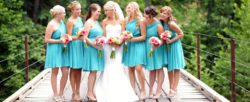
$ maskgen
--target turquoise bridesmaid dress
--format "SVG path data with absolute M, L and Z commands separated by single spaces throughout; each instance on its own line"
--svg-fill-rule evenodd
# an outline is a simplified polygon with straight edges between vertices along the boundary
M 163 48 L 163 59 L 164 67 L 168 67 L 168 59 L 167 61 L 168 57 L 167 54 L 167 50 L 171 49 L 170 48 L 169 44 L 167 48 L 167 44 L 165 41 L 163 45 L 162 44 Z M 162 23 L 164 30 L 165 32 L 167 30 L 167 26 L 166 23 Z
M 148 24 L 146 27 L 146 62 L 147 60 L 146 64 L 145 69 L 150 70 L 154 70 L 161 69 L 163 66 L 164 65 L 163 60 L 163 46 L 161 46 L 155 49 L 153 52 L 152 56 L 150 58 L 149 53 L 150 51 L 152 46 L 149 42 L 150 38 L 154 36 L 154 37 L 158 37 L 160 39 L 158 32 L 158 25 L 161 25 L 160 22 L 156 21 L 156 22 L 151 23 L 153 24 Z
M 170 44 L 170 48 L 167 51 L 168 68 L 167 66 L 168 70 L 169 71 L 170 71 L 182 69 L 185 67 L 185 61 L 183 51 L 181 40 L 180 39 Z M 169 28 L 170 32 L 172 32 L 172 36 L 171 39 L 176 38 L 174 37 L 178 37 L 177 36 L 176 32 L 171 29 L 170 30 Z M 165 26 L 167 30 L 167 26 L 165 23 L 166 26 Z M 175 21 L 170 21 L 173 22 Z
M 146 54 L 147 56 L 145 49 L 146 51 L 146 48 L 145 41 L 140 41 L 142 42 L 129 42 L 127 43 L 128 49 L 128 51 L 123 51 L 122 62 L 125 65 L 129 67 L 135 67 L 137 65 L 141 65 L 145 66 L 146 62 Z M 133 35 L 133 37 L 137 37 L 141 36 L 140 27 L 136 27 L 136 20 L 134 19 L 127 23 L 125 27 L 127 31 L 131 32 Z M 122 49 L 124 50 L 124 48 Z
M 98 56 L 98 49 L 95 48 L 90 45 L 88 45 L 88 48 L 84 48 L 83 66 L 83 70 L 86 71 L 103 71 L 104 69 L 104 55 L 100 56 Z M 96 21 L 95 25 L 94 26 L 90 31 L 88 37 L 93 43 L 94 41 L 94 40 L 97 36 L 101 36 L 103 35 L 103 31 L 101 26 L 100 26 L 99 22 Z M 104 54 L 104 52 L 102 49 L 102 53 Z
M 63 52 L 64 45 L 59 43 L 47 43 L 46 53 L 45 68 L 52 68 L 67 67 L 69 66 L 68 59 L 68 54 L 67 52 Z M 66 34 L 66 27 L 63 21 L 60 21 L 60 24 L 56 31 L 53 32 L 51 36 L 51 39 L 54 39 L 59 40 L 61 35 L 64 34 Z
M 82 68 L 82 64 L 84 60 L 83 61 L 83 56 L 84 50 L 83 45 L 84 45 L 82 40 L 75 40 L 71 41 L 68 45 L 69 61 L 69 67 L 73 69 L 80 69 Z M 76 20 L 76 22 L 73 27 L 72 32 L 72 36 L 75 37 L 77 36 L 77 31 L 82 28 L 84 27 L 83 23 L 80 17 L 79 16 Z

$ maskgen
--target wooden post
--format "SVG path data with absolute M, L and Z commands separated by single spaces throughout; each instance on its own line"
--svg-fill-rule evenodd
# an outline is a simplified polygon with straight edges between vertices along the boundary
M 232 37 L 230 41 L 231 51 L 231 82 L 232 80 L 231 85 L 231 94 L 232 94 L 231 98 L 231 102 L 236 102 L 236 91 L 235 86 L 236 82 L 235 77 L 235 42 L 233 38 Z
M 200 35 L 198 32 L 196 36 L 197 40 L 197 45 L 196 43 L 197 49 L 197 76 L 199 80 L 200 78 Z
M 25 46 L 25 76 L 26 84 L 29 80 L 29 66 L 28 68 L 29 65 L 28 58 L 29 60 L 28 55 L 28 36 L 26 33 L 25 38 L 25 44 L 24 42 Z

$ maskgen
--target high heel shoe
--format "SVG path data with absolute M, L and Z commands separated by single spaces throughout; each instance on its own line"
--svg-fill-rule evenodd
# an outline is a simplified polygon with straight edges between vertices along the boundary
M 151 95 L 148 96 L 149 99 L 152 99 L 154 97 L 152 93 Z
M 60 96 L 54 96 L 53 99 L 55 102 L 61 102 L 61 100 Z
M 177 92 L 171 89 L 170 90 L 170 91 L 168 95 L 166 96 L 169 98 L 175 98 L 177 94 Z
M 145 93 L 141 93 L 140 98 L 139 96 L 139 100 L 145 100 L 146 98 L 146 97 Z
M 66 102 L 66 100 L 64 96 L 59 96 L 61 100 L 61 102 Z
M 74 98 L 74 102 L 81 102 L 81 100 L 80 96 L 75 95 Z
M 92 97 L 87 96 L 87 98 L 88 102 L 97 102 L 97 100 Z
M 153 96 L 153 99 L 157 99 L 161 97 L 161 94 Z

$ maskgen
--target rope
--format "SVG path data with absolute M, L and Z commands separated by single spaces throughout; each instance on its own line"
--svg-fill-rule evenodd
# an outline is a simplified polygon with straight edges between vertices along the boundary
M 38 60 L 40 61 L 37 61 L 33 63 L 28 66 L 23 68 L 19 71 L 14 73 L 14 74 L 11 75 L 1 81 L 0 80 L 0 84 L 7 80 L 11 78 L 15 75 L 21 73 L 23 71 L 27 68 L 33 65 L 34 65 L 39 62 L 43 60 Z
M 33 49 L 26 51 L 29 52 L 35 50 L 35 49 L 43 47 L 45 45 L 40 46 L 42 47 L 37 47 Z M 22 52 L 18 54 L 13 57 L 14 58 L 20 55 L 25 54 L 25 51 Z M 1 63 L 10 59 L 12 58 L 6 58 L 0 61 L 0 63 Z

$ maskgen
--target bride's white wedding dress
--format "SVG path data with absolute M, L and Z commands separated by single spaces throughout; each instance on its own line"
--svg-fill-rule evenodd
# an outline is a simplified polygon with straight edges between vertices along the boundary
M 111 59 L 110 56 L 112 50 L 111 46 L 107 45 L 105 45 L 104 48 L 104 53 L 105 63 L 104 72 L 102 72 L 99 78 L 96 83 L 95 87 L 95 91 L 97 99 L 98 102 L 133 102 L 138 100 L 138 98 L 136 94 L 135 94 L 127 76 L 124 71 L 122 63 L 122 47 L 118 48 L 116 48 L 115 53 L 115 58 Z M 108 24 L 106 27 L 106 38 L 119 36 L 120 33 L 121 35 L 121 26 L 120 24 L 116 24 L 114 25 Z

